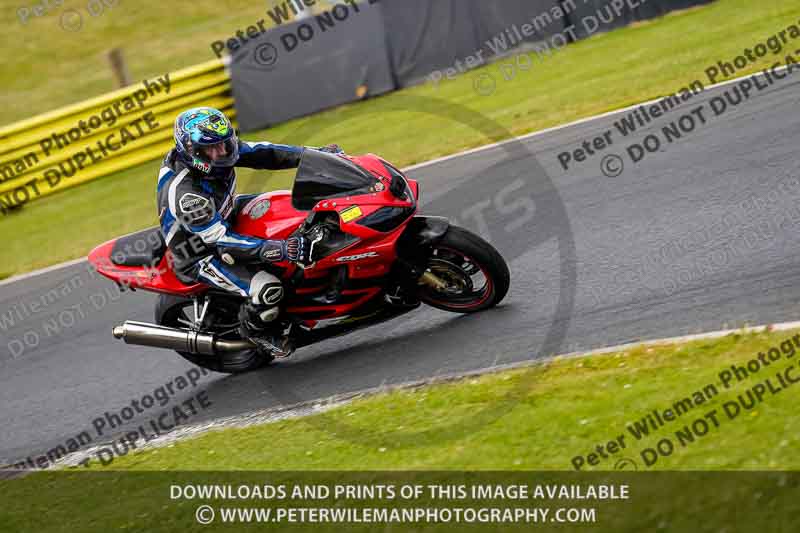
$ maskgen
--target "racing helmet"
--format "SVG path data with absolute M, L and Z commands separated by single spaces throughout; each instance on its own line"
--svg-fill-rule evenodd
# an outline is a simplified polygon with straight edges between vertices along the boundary
M 239 144 L 237 134 L 230 121 L 221 111 L 208 107 L 200 107 L 187 110 L 177 116 L 174 125 L 174 138 L 178 154 L 185 163 L 199 170 L 211 178 L 220 175 L 220 171 L 229 169 L 235 165 L 239 158 Z

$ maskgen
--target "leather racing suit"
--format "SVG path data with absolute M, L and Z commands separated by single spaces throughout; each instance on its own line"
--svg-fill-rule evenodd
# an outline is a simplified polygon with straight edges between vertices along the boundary
M 281 261 L 290 257 L 289 241 L 267 240 L 240 235 L 231 230 L 230 223 L 245 204 L 256 195 L 235 195 L 236 177 L 235 168 L 213 169 L 216 175 L 212 177 L 184 163 L 173 148 L 166 156 L 158 175 L 157 198 L 161 230 L 173 258 L 173 269 L 179 279 L 185 283 L 201 282 L 249 298 L 253 305 L 272 310 L 260 317 L 265 323 L 277 317 L 277 306 L 283 295 L 283 288 L 279 279 L 265 269 L 265 262 Z M 239 141 L 239 158 L 236 166 L 258 169 L 278 170 L 296 168 L 299 164 L 304 147 L 257 142 Z

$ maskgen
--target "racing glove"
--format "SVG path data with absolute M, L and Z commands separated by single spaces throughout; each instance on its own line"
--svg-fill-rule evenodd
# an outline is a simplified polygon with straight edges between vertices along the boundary
M 337 144 L 333 143 L 319 148 L 319 151 L 328 153 L 337 154 L 343 154 L 344 152 L 342 148 Z
M 311 242 L 302 236 L 298 236 L 283 240 L 267 240 L 262 244 L 259 256 L 265 261 L 272 262 L 278 262 L 286 260 L 302 264 L 310 264 L 310 254 Z

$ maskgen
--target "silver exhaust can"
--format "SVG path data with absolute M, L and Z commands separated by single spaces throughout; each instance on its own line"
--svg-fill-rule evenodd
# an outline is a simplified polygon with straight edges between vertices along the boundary
M 213 335 L 183 329 L 171 328 L 153 324 L 131 321 L 127 321 L 113 328 L 113 337 L 123 340 L 127 344 L 162 348 L 202 355 L 216 355 L 253 349 L 255 345 L 248 340 L 237 340 L 233 341 L 218 339 Z

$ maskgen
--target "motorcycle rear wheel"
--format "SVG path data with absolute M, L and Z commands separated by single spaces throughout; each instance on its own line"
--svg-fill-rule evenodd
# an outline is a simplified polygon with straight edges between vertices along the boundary
M 421 286 L 420 299 L 430 306 L 447 311 L 459 313 L 473 313 L 493 307 L 502 301 L 510 288 L 510 273 L 505 260 L 493 246 L 480 237 L 460 227 L 451 226 L 440 242 L 434 245 L 432 254 L 428 260 L 426 271 L 436 275 L 447 284 L 446 288 L 438 290 L 427 285 Z
M 257 369 L 271 362 L 274 358 L 258 350 L 254 349 L 214 356 L 177 351 L 179 355 L 194 364 L 212 371 L 224 373 L 243 373 Z M 156 323 L 168 327 L 185 329 L 191 320 L 187 310 L 192 308 L 194 302 L 190 299 L 168 295 L 160 295 L 155 312 Z M 207 333 L 224 334 L 223 338 L 230 340 L 241 338 L 238 333 L 229 331 L 238 325 L 238 306 L 229 305 L 230 309 L 225 308 L 224 304 L 214 310 L 225 317 L 226 324 L 206 331 Z

